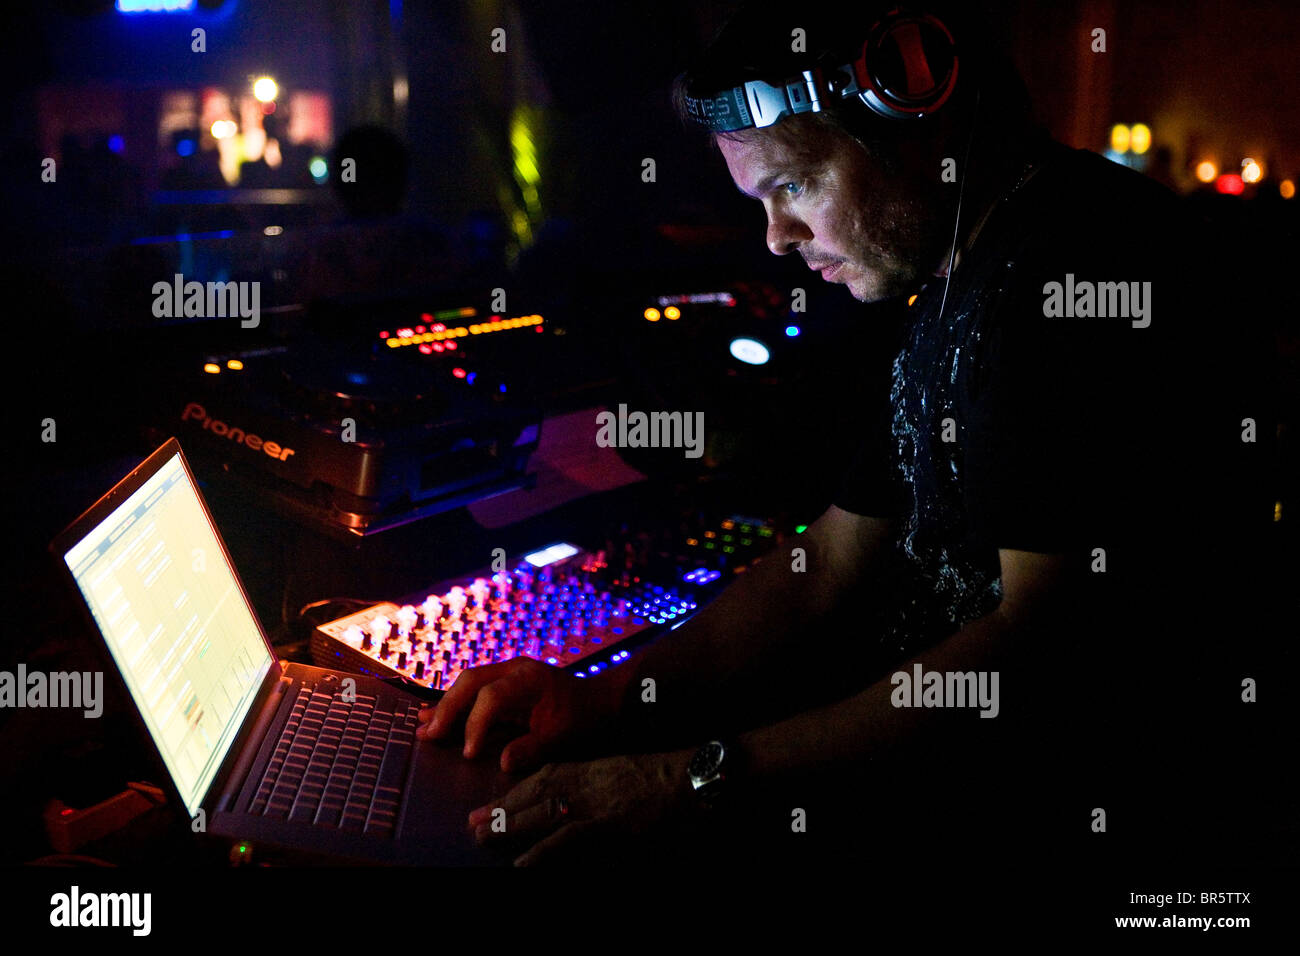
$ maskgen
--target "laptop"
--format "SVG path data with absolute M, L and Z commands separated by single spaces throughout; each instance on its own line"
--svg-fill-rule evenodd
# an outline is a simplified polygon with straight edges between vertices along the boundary
M 378 864 L 481 865 L 499 862 L 477 846 L 465 823 L 469 811 L 506 792 L 511 782 L 491 760 L 467 762 L 458 751 L 414 738 L 421 698 L 377 678 L 278 660 L 255 615 L 178 442 L 173 437 L 58 536 L 49 547 L 71 579 L 165 769 L 171 797 L 199 831 L 238 843 L 261 858 L 263 846 L 293 862 L 368 862 Z

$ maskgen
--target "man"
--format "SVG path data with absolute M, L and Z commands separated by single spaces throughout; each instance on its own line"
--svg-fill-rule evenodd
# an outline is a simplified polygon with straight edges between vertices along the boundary
M 834 504 L 783 552 L 759 562 L 699 615 L 627 663 L 584 682 L 527 659 L 467 672 L 426 719 L 421 736 L 446 739 L 463 723 L 466 756 L 483 753 L 491 728 L 514 719 L 529 728 L 502 749 L 502 769 L 527 770 L 558 756 L 624 755 L 548 765 L 469 820 L 482 840 L 517 847 L 524 864 L 602 846 L 679 821 L 683 832 L 750 836 L 761 852 L 821 832 L 823 850 L 847 854 L 921 836 L 951 850 L 953 838 L 1025 841 L 1046 833 L 1049 847 L 1097 833 L 1098 809 L 1117 815 L 1129 836 L 1196 807 L 1196 792 L 1149 789 L 1172 765 L 1174 728 L 1215 675 L 1199 667 L 1184 611 L 1211 575 L 1222 590 L 1223 561 L 1211 569 L 1188 550 L 1236 548 L 1240 419 L 1254 410 L 1240 388 L 1209 377 L 1200 324 L 1212 300 L 1173 196 L 1132 172 L 1050 142 L 1033 125 L 1016 78 L 951 17 L 897 16 L 868 3 L 817 14 L 759 2 L 738 14 L 676 91 L 682 116 L 708 127 L 737 188 L 764 206 L 770 251 L 803 256 L 810 268 L 864 302 L 914 295 L 888 395 L 862 415 L 863 449 Z M 787 96 L 763 103 L 780 117 L 759 127 L 730 90 L 760 78 Z M 871 54 L 850 97 L 834 71 L 863 52 Z M 869 109 L 858 87 L 903 92 Z M 818 88 L 820 109 L 808 110 L 800 76 Z M 1177 467 L 1197 449 L 1208 465 Z M 790 49 L 799 29 L 811 54 Z

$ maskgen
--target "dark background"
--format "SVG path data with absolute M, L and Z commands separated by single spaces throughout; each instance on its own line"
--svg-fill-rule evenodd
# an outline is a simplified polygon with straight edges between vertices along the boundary
M 371 122 L 394 130 L 409 147 L 409 184 L 394 235 L 419 237 L 431 266 L 409 285 L 433 303 L 456 305 L 462 289 L 500 286 L 542 305 L 570 339 L 543 384 L 549 413 L 642 397 L 666 408 L 707 406 L 727 428 L 729 453 L 689 474 L 667 474 L 645 495 L 618 501 L 630 520 L 654 523 L 681 482 L 719 484 L 735 505 L 808 522 L 824 509 L 848 454 L 866 390 L 880 385 L 899 319 L 897 303 L 861 307 L 840 289 L 814 289 L 800 261 L 773 260 L 762 244 L 762 210 L 735 190 L 720 159 L 672 116 L 667 87 L 736 5 L 722 2 L 416 2 L 228 0 L 178 14 L 125 15 L 100 2 L 66 0 L 11 9 L 0 76 L 5 99 L 0 154 L 5 203 L 0 286 L 9 341 L 5 382 L 9 431 L 5 489 L 10 621 L 1 658 L 56 669 L 89 668 L 83 629 L 43 550 L 49 539 L 154 447 L 151 403 L 164 372 L 204 351 L 246 341 L 226 323 L 161 323 L 150 314 L 148 288 L 184 265 L 188 277 L 262 280 L 267 341 L 296 342 L 318 334 L 322 266 L 313 256 L 352 226 L 331 188 L 304 171 L 350 127 Z M 1144 169 L 1219 223 L 1217 261 L 1273 307 L 1274 377 L 1281 400 L 1278 554 L 1294 561 L 1294 438 L 1298 342 L 1293 269 L 1300 200 L 1282 198 L 1282 181 L 1300 179 L 1300 74 L 1294 63 L 1300 12 L 1289 2 L 1028 2 L 986 3 L 988 24 L 1023 73 L 1040 120 L 1067 145 L 1104 152 L 1114 123 L 1146 123 L 1154 135 Z M 206 492 L 261 617 L 278 641 L 293 644 L 296 606 L 336 594 L 390 596 L 477 564 L 486 537 L 462 511 L 358 545 L 328 541 L 215 484 Z M 329 99 L 329 137 L 286 157 L 273 201 L 240 183 L 178 181 L 181 158 L 157 128 L 168 92 L 213 88 L 239 95 L 253 75 L 273 75 L 284 94 L 310 90 Z M 87 734 L 85 722 L 0 714 L 7 860 L 40 856 L 39 810 L 49 796 L 88 805 L 146 773 L 119 712 Z M 736 368 L 702 328 L 684 331 L 670 346 L 649 336 L 638 312 L 646 295 L 744 282 L 810 290 L 803 330 L 764 377 Z M 492 538 L 510 551 L 596 520 L 609 501 L 572 507 Z M 1263 164 L 1262 182 L 1225 196 L 1194 176 L 1202 160 L 1232 172 L 1246 156 Z M 345 276 L 327 288 L 336 302 L 394 291 Z M 42 158 L 57 159 L 58 185 L 40 182 Z M 59 442 L 40 442 L 38 422 L 57 419 Z M 491 53 L 489 32 L 505 27 L 509 52 Z M 206 29 L 207 53 L 189 52 L 193 27 Z M 1090 52 L 1090 32 L 1106 29 L 1107 53 Z M 641 182 L 643 158 L 656 160 L 657 181 Z M 1115 222 L 1116 232 L 1142 229 L 1142 223 Z

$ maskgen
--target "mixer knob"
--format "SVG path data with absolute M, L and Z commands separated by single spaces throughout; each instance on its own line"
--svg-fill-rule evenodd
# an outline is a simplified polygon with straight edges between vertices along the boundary
M 413 676 L 418 680 L 424 679 L 425 663 L 423 660 L 417 660 L 415 664 L 414 672 Z
M 386 638 L 382 643 L 379 657 L 382 660 L 387 660 L 391 654 L 389 642 Z
M 399 652 L 397 666 L 399 670 L 404 670 L 407 665 L 407 653 L 404 651 Z
M 436 595 L 428 595 L 420 607 L 424 618 L 427 623 L 433 623 L 439 618 L 442 612 L 442 603 Z
M 366 636 L 365 632 L 358 625 L 351 625 L 344 630 L 341 636 L 342 640 L 353 646 L 362 646 Z
M 386 616 L 380 615 L 373 619 L 370 623 L 370 631 L 373 637 L 378 640 L 384 640 L 388 638 L 392 628 L 391 622 Z
M 395 615 L 398 625 L 403 632 L 409 632 L 415 628 L 418 615 L 414 607 L 410 605 L 405 605 Z

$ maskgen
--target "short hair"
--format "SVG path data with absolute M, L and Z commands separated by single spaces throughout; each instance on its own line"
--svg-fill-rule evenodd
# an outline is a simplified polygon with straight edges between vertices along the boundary
M 676 78 L 672 91 L 673 108 L 684 127 L 701 131 L 685 105 L 688 93 L 713 93 L 757 78 L 774 83 L 796 74 L 821 52 L 842 57 L 845 63 L 858 53 L 871 27 L 893 8 L 896 3 L 867 0 L 848 4 L 835 0 L 814 0 L 806 8 L 786 0 L 750 0 L 735 13 L 691 67 Z M 943 108 L 968 117 L 979 91 L 981 127 L 1014 135 L 1031 131 L 1033 123 L 1030 97 L 1011 59 L 999 47 L 970 3 L 959 5 L 951 0 L 932 0 L 923 9 L 939 18 L 952 32 L 960 54 L 957 88 Z M 848 100 L 831 103 L 818 112 L 785 117 L 763 131 L 784 141 L 797 152 L 814 149 L 806 141 L 808 129 L 815 127 L 850 137 L 892 171 L 898 165 L 898 144 L 910 138 L 933 135 L 928 122 L 891 121 L 876 115 L 863 103 Z M 731 132 L 709 132 L 709 142 L 715 146 L 718 139 L 738 139 L 753 133 L 754 129 Z M 805 31 L 807 53 L 793 52 L 792 36 L 796 27 Z

